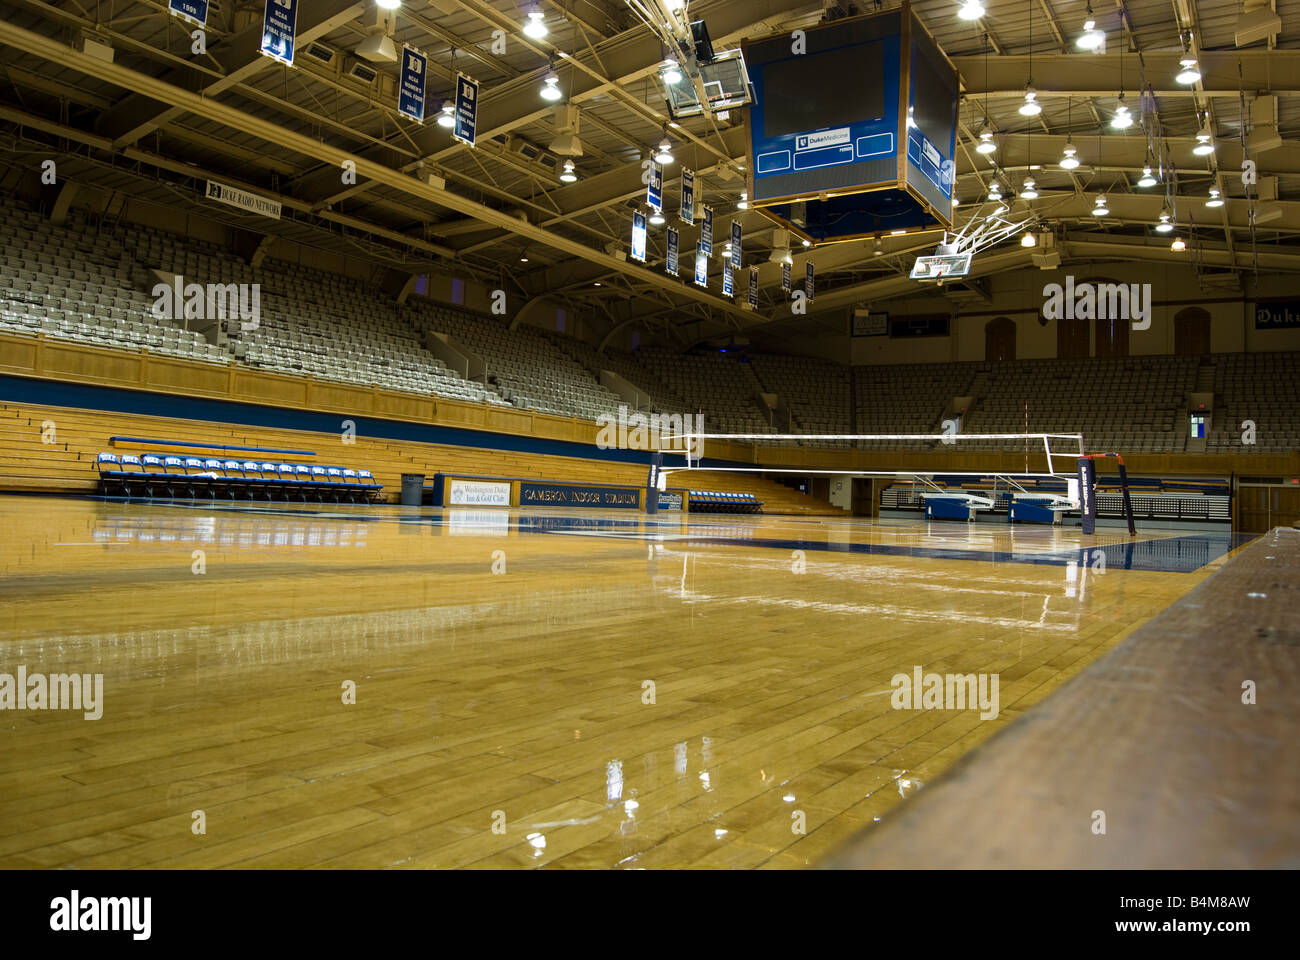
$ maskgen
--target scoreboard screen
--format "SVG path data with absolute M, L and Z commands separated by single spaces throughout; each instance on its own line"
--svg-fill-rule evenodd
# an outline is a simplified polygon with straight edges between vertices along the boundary
M 957 72 L 904 0 L 898 8 L 871 15 L 845 19 L 744 44 L 743 50 L 755 91 L 749 114 L 751 205 L 764 216 L 812 243 L 838 242 L 888 233 L 951 226 L 954 158 L 959 92 Z
M 848 126 L 863 121 L 880 121 L 885 117 L 880 55 L 879 44 L 871 44 L 866 47 L 852 46 L 768 63 L 762 70 L 764 97 L 762 105 L 762 120 L 766 138 L 781 138 L 823 129 Z M 849 90 L 856 91 L 852 97 L 844 94 Z

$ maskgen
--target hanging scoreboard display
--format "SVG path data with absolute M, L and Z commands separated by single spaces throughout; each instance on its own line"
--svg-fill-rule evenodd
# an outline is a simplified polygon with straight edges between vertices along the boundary
M 818 243 L 857 239 L 896 230 L 951 226 L 952 177 L 959 93 L 957 72 L 904 1 L 900 8 L 873 15 L 841 20 L 807 30 L 804 53 L 794 52 L 788 32 L 743 46 L 756 98 L 750 110 L 751 205 L 765 216 L 804 239 Z

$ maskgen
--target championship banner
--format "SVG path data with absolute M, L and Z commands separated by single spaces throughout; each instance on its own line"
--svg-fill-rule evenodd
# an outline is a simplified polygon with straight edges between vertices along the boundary
M 748 293 L 748 305 L 750 309 L 757 309 L 758 303 L 759 277 L 759 268 L 753 265 L 750 269 Z
M 291 67 L 293 63 L 295 38 L 297 0 L 266 0 L 262 34 L 259 52 Z
M 669 227 L 667 231 L 667 243 L 666 272 L 676 278 L 679 273 L 679 234 L 675 228 Z
M 277 220 L 281 218 L 282 207 L 281 203 L 235 187 L 209 180 L 206 184 L 205 197 L 248 212 L 262 215 Z
M 738 220 L 732 222 L 731 229 L 731 236 L 732 252 L 731 257 L 734 270 L 740 270 L 743 264 L 742 257 L 742 227 Z
M 815 296 L 815 271 L 814 264 L 809 260 L 806 265 L 804 289 L 808 301 L 813 301 Z
M 650 168 L 647 195 L 647 204 L 656 211 L 661 211 L 663 203 L 663 165 L 652 159 Z
M 703 205 L 703 221 L 701 230 L 700 247 L 706 256 L 711 256 L 713 247 L 713 212 L 711 206 Z
M 728 258 L 724 258 L 723 263 L 724 268 L 723 277 L 723 294 L 729 297 L 734 295 L 734 272 L 732 260 Z
M 694 225 L 694 183 L 695 177 L 694 172 L 688 169 L 683 169 L 681 181 L 681 202 L 680 219 L 686 223 Z
M 701 287 L 707 287 L 708 281 L 708 256 L 701 245 L 697 250 L 695 261 L 695 271 L 694 282 Z
M 398 92 L 398 113 L 423 124 L 425 114 L 427 57 L 411 48 L 404 47 L 403 56 Z
M 458 74 L 455 101 L 455 120 L 452 135 L 456 139 L 474 148 L 476 141 L 476 116 L 479 88 L 479 84 L 462 74 Z
M 789 293 L 792 289 L 792 270 L 790 261 L 785 261 L 782 265 L 782 272 L 781 287 L 784 292 Z
M 644 263 L 646 259 L 647 233 L 646 218 L 642 212 L 635 212 L 633 218 L 631 249 L 631 257 Z
M 209 4 L 208 0 L 169 0 L 168 9 L 172 14 L 180 16 L 202 27 L 206 25 L 206 20 Z

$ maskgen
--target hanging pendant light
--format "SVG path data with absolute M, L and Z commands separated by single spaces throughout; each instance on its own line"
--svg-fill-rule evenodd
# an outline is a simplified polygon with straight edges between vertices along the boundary
M 1019 195 L 1021 199 L 1030 200 L 1037 199 L 1039 195 L 1036 189 L 1036 181 L 1031 177 L 1024 180 Z
M 1152 168 L 1149 163 L 1143 166 L 1143 175 L 1137 182 L 1137 186 L 1142 187 L 1150 187 L 1156 185 L 1157 181 L 1153 173 Z
M 1099 194 L 1096 199 L 1094 207 L 1091 214 L 1098 217 L 1108 215 L 1110 211 L 1107 204 L 1106 198 L 1104 194 Z
M 984 155 L 988 155 L 996 152 L 997 146 L 993 138 L 993 132 L 986 124 L 979 133 L 979 141 L 975 148 L 977 153 Z
M 1209 199 L 1205 202 L 1206 207 L 1215 208 L 1220 207 L 1224 205 L 1224 201 L 1221 195 L 1219 188 L 1215 187 L 1209 187 Z

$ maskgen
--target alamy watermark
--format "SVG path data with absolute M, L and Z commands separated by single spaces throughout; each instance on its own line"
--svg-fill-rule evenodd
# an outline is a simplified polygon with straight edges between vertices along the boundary
M 891 704 L 895 710 L 958 710 L 979 709 L 981 720 L 997 719 L 999 711 L 999 689 L 1000 679 L 998 674 L 951 674 L 923 673 L 922 666 L 916 665 L 911 675 L 903 673 L 895 674 L 891 679 Z
M 151 935 L 151 897 L 84 897 L 74 888 L 68 897 L 56 897 L 51 902 L 50 930 L 58 932 L 112 932 L 117 931 L 130 932 L 134 941 L 149 940 Z
M 0 673 L 0 710 L 82 710 L 85 720 L 99 720 L 103 712 L 103 674 L 58 674 L 28 673 L 26 665 L 18 666 L 17 674 Z
M 703 414 L 689 415 L 633 412 L 629 414 L 627 404 L 619 405 L 617 417 L 611 414 L 602 414 L 597 417 L 597 445 L 598 449 L 663 450 L 688 451 L 691 458 L 698 459 L 702 457 L 704 422 Z
M 1091 283 L 1087 282 L 1076 284 L 1073 276 L 1067 275 L 1064 286 L 1054 283 L 1045 285 L 1042 292 L 1044 299 L 1042 315 L 1046 320 L 1103 319 L 1131 321 L 1133 330 L 1147 330 L 1151 324 L 1152 295 L 1150 284 Z
M 256 330 L 260 324 L 260 283 L 246 283 L 185 283 L 184 278 L 177 274 L 171 283 L 162 282 L 155 284 L 151 292 L 155 299 L 152 309 L 154 318 L 171 321 L 189 319 L 230 321 L 239 320 L 242 332 Z

